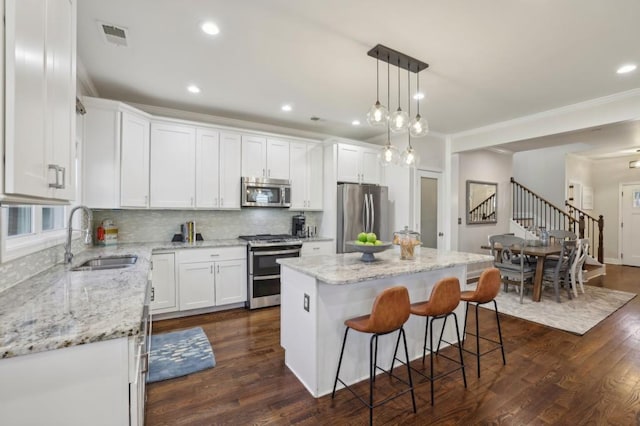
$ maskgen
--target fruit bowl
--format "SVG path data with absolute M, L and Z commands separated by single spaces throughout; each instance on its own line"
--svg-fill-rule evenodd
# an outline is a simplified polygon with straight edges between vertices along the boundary
M 372 245 L 356 244 L 356 241 L 352 241 L 350 242 L 346 242 L 346 245 L 355 250 L 362 253 L 361 260 L 364 262 L 373 262 L 375 259 L 374 254 L 386 250 L 392 246 L 392 242 L 384 242 L 379 245 Z

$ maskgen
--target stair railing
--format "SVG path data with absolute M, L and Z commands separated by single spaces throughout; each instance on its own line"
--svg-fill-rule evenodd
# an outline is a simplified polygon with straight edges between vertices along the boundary
M 588 238 L 590 242 L 589 254 L 593 256 L 597 251 L 597 260 L 603 264 L 603 234 L 604 220 L 602 216 L 597 220 L 584 212 L 572 206 L 568 212 L 540 196 L 528 188 L 511 178 L 512 190 L 512 219 L 525 228 L 538 227 L 544 227 L 548 230 L 556 229 L 572 231 L 581 238 Z M 597 224 L 597 233 L 595 224 Z
M 603 215 L 599 215 L 598 220 L 584 211 L 572 205 L 567 201 L 565 199 L 565 206 L 567 209 L 568 214 L 578 221 L 579 227 L 579 234 L 580 238 L 588 238 L 590 241 L 590 255 L 594 257 L 595 243 L 597 237 L 597 258 L 600 263 L 603 263 L 603 236 L 604 220 Z

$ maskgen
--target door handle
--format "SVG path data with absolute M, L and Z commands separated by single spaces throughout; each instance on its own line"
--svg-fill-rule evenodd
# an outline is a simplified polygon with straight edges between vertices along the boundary
M 440 237 L 444 236 L 443 232 L 439 232 L 438 235 Z
M 375 224 L 375 216 L 374 201 L 373 194 L 369 194 L 371 218 L 371 221 L 370 232 L 374 232 Z

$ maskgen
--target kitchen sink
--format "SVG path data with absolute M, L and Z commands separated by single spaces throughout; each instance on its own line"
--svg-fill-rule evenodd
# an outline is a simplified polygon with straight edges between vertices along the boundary
M 120 256 L 107 256 L 90 259 L 71 269 L 73 271 L 87 271 L 100 270 L 119 269 L 129 267 L 135 264 L 137 260 L 137 255 L 122 255 Z

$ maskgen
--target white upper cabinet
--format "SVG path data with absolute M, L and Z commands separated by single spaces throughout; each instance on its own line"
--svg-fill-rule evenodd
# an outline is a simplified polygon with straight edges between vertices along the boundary
M 150 208 L 195 208 L 195 159 L 196 133 L 194 127 L 165 122 L 152 122 L 151 127 L 150 152 Z
M 323 164 L 322 145 L 317 143 L 295 142 L 290 142 L 290 169 L 291 191 L 291 209 L 310 210 L 322 210 L 323 188 Z
M 219 209 L 239 209 L 241 202 L 241 138 L 239 134 L 229 133 L 220 133 L 219 162 L 219 201 L 216 207 Z
M 148 208 L 149 182 L 149 135 L 150 119 L 148 115 L 118 102 L 100 99 L 85 97 L 83 102 L 87 111 L 84 117 L 84 122 L 82 174 L 83 204 L 93 208 Z
M 242 176 L 247 177 L 282 179 L 290 179 L 289 166 L 289 142 L 275 139 L 267 139 L 263 137 L 244 135 L 242 137 Z
M 216 130 L 200 128 L 196 130 L 196 166 L 195 170 L 196 176 L 195 182 L 196 188 L 196 207 L 203 208 L 214 208 L 218 207 L 220 196 L 220 184 L 219 173 L 220 169 L 219 152 L 219 134 Z
M 341 182 L 366 183 L 375 184 L 379 184 L 381 180 L 381 175 L 380 166 L 377 159 L 378 151 L 374 149 L 360 146 L 344 144 L 338 144 L 337 180 Z
M 71 0 L 5 0 L 5 169 L 4 194 L 60 200 L 72 200 L 75 195 L 75 106 L 76 2 Z
M 121 166 L 120 174 L 121 178 L 120 201 L 120 207 L 131 207 L 146 208 L 149 204 L 149 165 L 150 123 L 149 118 L 124 110 L 121 114 Z

